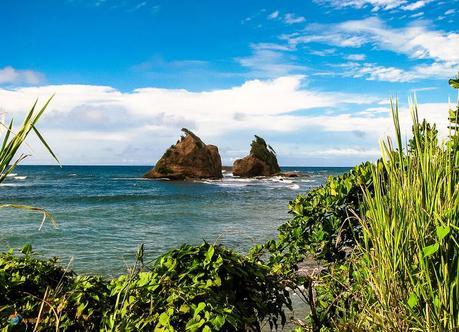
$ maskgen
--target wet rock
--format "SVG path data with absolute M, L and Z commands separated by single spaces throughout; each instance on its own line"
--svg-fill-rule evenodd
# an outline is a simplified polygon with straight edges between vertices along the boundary
M 171 146 L 151 170 L 143 176 L 147 178 L 166 178 L 172 180 L 201 179 L 218 179 L 222 178 L 222 168 L 221 159 L 217 147 L 213 145 L 206 145 L 197 135 L 184 128 L 182 130 L 184 134 L 176 144 Z
M 271 176 L 280 173 L 280 169 L 274 149 L 266 143 L 264 139 L 255 135 L 255 139 L 252 141 L 251 146 L 250 154 L 244 158 L 236 160 L 233 165 L 233 175 L 237 176 L 246 177 Z

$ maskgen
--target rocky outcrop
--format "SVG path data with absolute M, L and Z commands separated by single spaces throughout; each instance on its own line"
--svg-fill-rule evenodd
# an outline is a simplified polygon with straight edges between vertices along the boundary
M 222 178 L 222 168 L 221 159 L 217 147 L 213 145 L 207 145 L 197 136 L 190 131 L 184 128 L 182 130 L 185 135 L 174 145 L 170 147 L 152 169 L 143 176 L 147 178 L 165 178 L 173 180 L 196 179 L 200 179 L 204 178 L 211 179 L 217 179 Z
M 255 139 L 252 141 L 251 146 L 250 154 L 247 156 L 234 162 L 232 171 L 235 176 L 247 177 L 264 176 L 271 176 L 280 173 L 280 169 L 274 149 L 271 146 L 267 145 L 264 139 L 255 135 Z

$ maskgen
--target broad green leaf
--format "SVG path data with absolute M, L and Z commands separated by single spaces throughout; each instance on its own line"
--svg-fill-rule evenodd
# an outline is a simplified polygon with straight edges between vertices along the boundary
M 410 307 L 411 308 L 415 307 L 417 305 L 418 301 L 418 299 L 415 293 L 411 293 L 409 297 L 407 302 Z
M 161 314 L 159 318 L 159 323 L 163 326 L 168 326 L 169 324 L 169 315 L 165 312 L 161 313 Z
M 435 243 L 435 244 L 427 246 L 422 249 L 424 258 L 425 257 L 428 257 L 432 255 L 437 252 L 439 248 L 439 244 L 437 243 Z
M 215 250 L 213 246 L 210 246 L 205 256 L 204 265 L 205 266 L 209 264 L 214 254 Z
M 196 308 L 194 312 L 194 316 L 198 315 L 206 306 L 207 305 L 203 302 L 200 302 Z
M 448 235 L 450 231 L 450 227 L 448 226 L 437 226 L 436 231 L 437 236 L 440 242 Z

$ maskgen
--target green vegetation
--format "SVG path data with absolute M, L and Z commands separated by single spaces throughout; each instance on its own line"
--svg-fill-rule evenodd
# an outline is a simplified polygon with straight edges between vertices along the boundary
M 12 250 L 0 256 L 0 323 L 6 330 L 58 330 L 84 331 L 98 329 L 116 331 L 154 330 L 159 331 L 238 331 L 245 330 L 260 331 L 262 323 L 275 327 L 286 321 L 283 309 L 290 306 L 290 301 L 281 275 L 272 273 L 267 266 L 258 261 L 251 260 L 221 246 L 204 243 L 199 246 L 184 246 L 170 251 L 150 264 L 143 265 L 143 248 L 139 249 L 138 260 L 128 273 L 112 280 L 106 280 L 96 276 L 79 276 L 59 266 L 57 259 L 43 260 L 36 258 L 28 245 L 22 251 L 22 255 L 14 254 Z
M 306 321 L 313 331 L 357 330 L 368 331 L 453 331 L 459 327 L 459 193 L 458 145 L 452 144 L 457 138 L 457 131 L 452 131 L 448 140 L 439 145 L 435 126 L 418 120 L 417 107 L 414 103 L 410 105 L 413 122 L 413 137 L 405 148 L 402 144 L 402 139 L 398 117 L 398 104 L 392 105 L 396 142 L 395 146 L 389 139 L 381 144 L 382 157 L 376 165 L 367 165 L 365 181 L 352 181 L 351 187 L 361 187 L 355 207 L 346 208 L 348 217 L 344 214 L 339 215 L 335 226 L 349 220 L 345 225 L 354 231 L 354 248 L 342 259 L 333 259 L 333 255 L 323 255 L 323 251 L 307 251 L 315 257 L 327 261 L 325 272 L 313 280 L 309 278 L 298 278 L 296 282 L 314 290 L 306 299 L 311 306 L 311 313 Z M 324 227 L 314 224 L 321 219 L 316 217 L 309 228 L 302 226 L 304 212 L 301 212 L 299 222 L 292 221 L 291 231 L 287 231 L 288 239 L 293 239 L 287 247 L 306 249 L 319 245 L 330 244 L 329 239 L 336 243 L 340 241 L 340 233 L 325 237 L 308 236 L 306 241 L 303 237 L 294 238 L 298 233 Z M 330 189 L 338 179 L 331 178 L 320 191 L 329 189 L 328 199 L 322 200 L 327 207 L 335 196 L 339 207 L 344 203 Z M 312 192 L 299 200 L 303 204 L 292 211 L 309 211 L 312 207 L 316 193 Z M 339 208 L 323 215 L 335 217 Z M 340 247 L 324 246 L 338 254 Z M 455 120 L 450 113 L 451 127 L 455 126 Z M 281 233 L 278 243 L 282 243 L 286 237 Z M 349 202 L 352 195 L 346 195 L 345 203 Z M 341 183 L 349 174 L 339 177 Z
M 40 141 L 49 152 L 55 160 L 59 163 L 57 158 L 46 142 L 43 137 L 37 129 L 36 124 L 43 114 L 53 97 L 51 97 L 46 102 L 41 109 L 37 110 L 37 100 L 29 111 L 19 129 L 15 133 L 13 126 L 14 122 L 13 119 L 6 125 L 0 121 L 0 129 L 4 130 L 5 134 L 1 142 L 0 153 L 0 183 L 4 181 L 6 178 L 22 160 L 28 157 L 28 155 L 22 154 L 17 158 L 15 159 L 19 149 L 23 144 L 31 131 L 35 132 Z M 40 228 L 48 217 L 54 224 L 55 223 L 51 214 L 46 210 L 30 206 L 6 204 L 0 204 L 0 208 L 14 208 L 43 213 L 43 218 Z
M 222 246 L 205 243 L 199 246 L 186 245 L 168 252 L 151 263 L 144 263 L 143 246 L 139 250 L 135 265 L 125 274 L 111 280 L 95 276 L 80 276 L 60 266 L 57 259 L 45 260 L 37 258 L 28 245 L 20 253 L 8 252 L 0 255 L 0 322 L 4 331 L 29 330 L 93 330 L 132 331 L 143 330 L 166 331 L 260 331 L 264 323 L 274 329 L 286 323 L 285 310 L 291 307 L 288 288 L 298 293 L 310 307 L 310 314 L 299 322 L 298 330 L 313 331 L 454 331 L 459 327 L 459 108 L 449 112 L 450 130 L 448 140 L 439 143 L 437 127 L 419 119 L 415 102 L 410 105 L 413 122 L 412 130 L 413 136 L 404 147 L 398 117 L 398 103 L 392 105 L 396 144 L 389 139 L 381 143 L 381 158 L 378 162 L 361 164 L 342 176 L 330 177 L 324 185 L 296 198 L 288 205 L 293 218 L 280 227 L 278 238 L 253 247 L 247 256 L 238 254 Z M 303 261 L 311 258 L 323 265 L 321 273 L 297 273 Z M 451 87 L 459 89 L 459 80 L 450 80 Z
M 370 286 L 363 289 L 363 293 L 370 302 L 361 307 L 362 311 L 358 317 L 361 322 L 369 327 L 396 330 L 417 329 L 435 331 L 453 330 L 459 326 L 459 181 L 459 172 L 454 167 L 454 160 L 449 152 L 457 156 L 458 150 L 450 151 L 446 145 L 437 146 L 437 140 L 428 136 L 422 136 L 423 131 L 417 119 L 416 105 L 411 105 L 413 119 L 415 148 L 410 154 L 402 156 L 396 153 L 390 142 L 384 142 L 382 146 L 383 162 L 387 177 L 382 177 L 379 171 L 373 172 L 374 193 L 365 192 L 365 213 L 362 217 L 361 222 L 363 228 L 364 240 L 359 250 L 361 257 L 361 267 L 366 275 L 366 281 Z M 401 141 L 400 131 L 396 130 L 397 141 Z M 398 146 L 398 151 L 402 151 L 402 146 Z

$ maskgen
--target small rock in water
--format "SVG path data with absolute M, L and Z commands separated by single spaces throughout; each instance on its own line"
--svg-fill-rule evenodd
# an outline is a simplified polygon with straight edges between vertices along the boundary
M 280 169 L 274 149 L 266 143 L 264 139 L 255 135 L 255 139 L 252 141 L 251 146 L 250 154 L 247 156 L 234 162 L 232 171 L 234 176 L 248 177 L 271 176 L 280 173 Z

